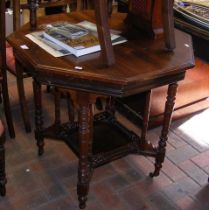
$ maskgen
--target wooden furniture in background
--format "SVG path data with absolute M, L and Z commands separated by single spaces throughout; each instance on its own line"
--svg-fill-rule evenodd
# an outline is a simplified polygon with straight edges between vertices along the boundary
M 173 5 L 174 1 L 172 0 L 145 0 L 147 1 L 141 0 L 129 0 L 128 3 L 128 12 L 127 21 L 126 19 L 127 24 L 131 24 L 137 27 L 147 35 L 154 39 L 156 39 L 163 36 L 165 40 L 165 47 L 170 50 L 174 49 L 175 47 L 174 26 L 173 9 Z
M 2 96 L 3 94 L 4 110 L 6 117 L 8 127 L 11 138 L 14 138 L 15 136 L 11 114 L 10 105 L 8 94 L 7 80 L 6 71 L 6 62 L 5 56 L 6 58 L 5 38 L 5 1 L 1 1 L 0 4 L 0 24 L 1 22 L 0 29 L 0 74 L 1 92 Z M 5 140 L 5 131 L 4 126 L 1 119 L 2 117 L 2 108 L 0 111 L 1 112 L 0 121 L 0 194 L 1 196 L 5 196 L 6 192 L 6 187 L 5 187 L 7 180 L 6 181 L 5 164 L 5 150 L 4 146 Z
M 8 43 L 6 46 L 6 53 L 7 67 L 8 71 L 14 75 L 16 77 L 17 81 L 17 86 L 20 104 L 21 111 L 23 119 L 26 132 L 30 132 L 31 130 L 30 120 L 26 97 L 25 96 L 24 82 L 24 78 L 27 78 L 31 76 L 24 72 L 23 68 L 27 68 L 27 66 L 23 67 L 17 62 L 18 63 L 15 63 L 13 54 L 13 50 L 11 46 Z M 22 4 L 21 5 L 20 0 L 14 0 L 13 3 L 13 24 L 14 31 L 18 30 L 20 27 L 21 13 L 21 9 L 26 10 L 24 9 L 29 9 L 28 4 Z M 67 8 L 67 5 L 71 3 L 70 2 L 69 0 L 61 0 L 57 1 L 42 1 L 40 5 L 39 4 L 39 8 L 53 7 L 60 6 Z M 33 19 L 33 17 L 30 18 Z
M 8 40 L 14 49 L 15 58 L 24 66 L 28 66 L 27 70 L 34 80 L 35 120 L 36 127 L 35 132 L 35 137 L 37 141 L 39 155 L 44 154 L 44 138 L 56 138 L 61 139 L 66 142 L 79 158 L 77 190 L 80 208 L 85 208 L 90 181 L 94 169 L 104 164 L 132 153 L 132 154 L 145 155 L 155 158 L 155 169 L 151 176 L 158 176 L 165 156 L 167 136 L 176 94 L 177 82 L 183 79 L 185 75 L 186 69 L 193 67 L 194 63 L 190 36 L 180 31 L 175 31 L 176 39 L 176 48 L 171 52 L 165 51 L 163 38 L 154 41 L 141 36 L 138 30 L 129 31 L 127 35 L 129 42 L 120 45 L 114 46 L 115 58 L 115 65 L 108 68 L 104 68 L 101 52 L 94 53 L 77 58 L 72 55 L 65 57 L 57 58 L 53 57 L 24 36 L 30 32 L 30 25 L 25 25 L 19 30 L 9 36 Z M 61 126 L 53 125 L 46 129 L 43 126 L 41 86 L 42 84 L 46 85 L 50 84 L 56 87 L 63 87 L 77 91 L 78 117 L 78 121 L 65 124 Z M 146 93 L 147 102 L 144 107 L 144 111 L 142 123 L 142 132 L 137 134 L 129 130 L 117 120 L 114 114 L 114 110 L 111 104 L 105 111 L 94 116 L 92 112 L 92 96 L 96 95 L 100 95 L 116 97 L 123 97 L 139 93 L 141 92 Z M 168 89 L 164 115 L 164 122 L 158 145 L 155 147 L 147 141 L 146 134 L 149 120 L 150 98 L 150 90 L 163 85 L 169 85 Z M 86 11 L 68 14 L 63 14 L 52 16 L 39 18 L 38 23 L 43 24 L 59 21 L 69 21 L 73 23 L 81 21 L 84 19 L 96 23 L 94 13 Z M 110 27 L 117 30 L 121 30 L 124 26 L 123 22 L 126 16 L 122 14 L 114 13 L 109 21 Z M 25 43 L 29 48 L 27 51 L 19 47 Z M 75 70 L 77 65 L 82 66 L 83 70 Z
M 1 25 L 0 26 L 0 81 L 1 89 L 0 96 L 3 96 L 3 101 L 6 119 L 8 127 L 10 137 L 13 138 L 15 137 L 15 133 L 13 124 L 11 110 L 9 97 L 8 90 L 7 78 L 6 69 L 6 44 L 5 39 L 6 41 L 5 34 L 5 1 L 1 1 L 0 20 Z
M 6 194 L 6 184 L 7 182 L 5 168 L 5 150 L 4 146 L 6 138 L 5 137 L 5 131 L 4 126 L 2 122 L 2 120 L 0 120 L 0 194 L 1 196 L 5 196 Z
M 209 46 L 209 30 L 198 25 L 191 22 L 179 14 L 175 13 L 175 24 L 177 28 L 188 33 L 192 35 L 193 45 L 195 57 L 195 66 L 192 70 L 187 72 L 184 80 L 179 83 L 179 85 L 175 107 L 173 114 L 173 119 L 176 120 L 190 115 L 203 110 L 209 107 L 209 103 L 208 99 L 209 93 Z M 162 124 L 163 114 L 164 111 L 163 106 L 163 100 L 166 94 L 166 87 L 160 87 L 152 91 L 152 98 L 150 114 L 150 127 L 156 126 Z M 116 104 L 119 111 L 126 116 L 133 122 L 138 123 L 141 118 L 141 114 L 143 110 L 142 106 L 134 100 L 139 96 L 132 96 L 122 100 L 118 99 Z M 119 7 L 121 12 L 126 12 L 128 6 L 126 0 L 119 0 Z
M 129 6 L 128 15 L 126 21 L 127 25 L 134 25 L 141 28 L 151 36 L 151 37 L 156 38 L 163 32 L 163 36 L 165 41 L 165 47 L 169 50 L 173 50 L 175 47 L 174 26 L 173 15 L 173 0 L 160 0 L 154 1 L 150 0 L 146 1 L 140 0 L 129 0 Z M 112 0 L 105 1 L 101 0 L 96 0 L 98 1 L 94 1 L 94 5 L 97 22 L 97 26 L 98 34 L 101 46 L 103 61 L 104 65 L 110 66 L 114 64 L 115 62 L 114 54 L 113 50 L 109 31 L 108 20 L 108 14 L 111 15 L 112 4 Z M 141 5 L 136 7 L 133 5 Z M 142 6 L 144 8 L 139 8 Z

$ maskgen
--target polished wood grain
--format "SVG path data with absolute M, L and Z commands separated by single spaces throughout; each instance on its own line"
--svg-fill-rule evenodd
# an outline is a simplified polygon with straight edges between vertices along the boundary
M 144 84 L 148 85 L 144 77 L 149 81 L 154 80 L 156 76 L 164 78 L 169 75 L 174 75 L 178 78 L 181 78 L 185 71 L 185 68 L 193 66 L 193 59 L 191 59 L 193 54 L 189 36 L 176 30 L 176 35 L 179 40 L 176 48 L 174 52 L 168 53 L 164 50 L 163 40 L 151 41 L 149 39 L 143 38 L 139 41 L 137 31 L 129 31 L 127 35 L 130 41 L 125 44 L 115 46 L 114 49 L 116 57 L 116 64 L 109 68 L 104 68 L 101 61 L 101 53 L 96 53 L 77 58 L 72 55 L 62 58 L 54 58 L 25 37 L 22 35 L 29 33 L 30 29 L 29 25 L 25 25 L 21 30 L 8 37 L 8 41 L 13 45 L 15 49 L 22 53 L 20 60 L 25 59 L 24 65 L 32 67 L 27 70 L 36 70 L 37 74 L 48 74 L 52 73 L 50 69 L 54 69 L 53 74 L 55 73 L 61 77 L 67 73 L 66 80 L 70 81 L 71 77 L 75 77 L 78 79 L 83 80 L 90 79 L 92 84 L 98 81 L 102 84 L 109 85 L 111 89 L 104 89 L 102 85 L 99 89 L 94 91 L 98 93 L 110 93 L 116 96 L 130 95 L 137 91 L 131 89 L 144 90 Z M 44 17 L 39 20 L 39 24 L 53 22 L 58 18 L 60 20 L 67 20 L 75 23 L 84 20 L 94 21 L 94 13 L 90 12 L 83 12 L 81 13 L 62 14 L 58 16 Z M 111 27 L 119 30 L 123 28 L 124 15 L 120 14 L 114 14 L 113 17 L 110 21 Z M 71 80 L 70 86 L 82 89 L 82 87 L 87 88 L 85 84 L 80 84 Z M 26 51 L 20 48 L 21 44 L 25 44 L 31 49 Z M 75 65 L 79 65 L 83 67 L 82 72 L 74 69 Z M 164 84 L 163 80 L 159 79 L 159 83 Z M 167 65 L 167 69 L 159 68 Z M 85 79 L 82 77 L 85 73 Z M 179 46 L 183 43 L 183 47 Z M 176 71 L 178 72 L 178 76 L 176 75 Z M 185 46 L 187 43 L 189 47 Z M 43 68 L 46 71 L 42 71 Z
M 147 37 L 141 36 L 139 30 L 128 31 L 124 24 L 125 15 L 116 13 L 108 20 L 111 28 L 123 31 L 123 35 L 128 38 L 129 42 L 114 46 L 115 64 L 108 67 L 104 65 L 102 52 L 89 54 L 78 58 L 72 55 L 59 58 L 55 58 L 43 50 L 37 45 L 24 36 L 31 31 L 30 24 L 26 25 L 8 37 L 8 42 L 13 46 L 16 59 L 21 63 L 32 76 L 34 80 L 35 117 L 36 123 L 35 135 L 37 142 L 39 155 L 42 155 L 44 151 L 44 138 L 57 138 L 66 142 L 79 158 L 78 177 L 77 189 L 80 208 L 85 208 L 90 181 L 93 170 L 99 166 L 130 154 L 145 155 L 156 158 L 155 169 L 151 176 L 156 176 L 159 174 L 165 155 L 167 136 L 175 99 L 177 86 L 177 82 L 184 79 L 186 70 L 194 66 L 193 53 L 190 36 L 177 30 L 175 31 L 176 41 L 176 47 L 172 52 L 165 50 L 163 38 L 158 40 L 151 40 Z M 78 115 L 78 121 L 71 121 L 65 124 L 56 123 L 45 129 L 43 124 L 41 94 L 41 85 L 43 84 L 75 90 L 77 93 Z M 96 101 L 92 101 L 94 94 L 117 97 L 129 96 L 141 92 L 147 92 L 147 99 L 144 105 L 143 126 L 141 135 L 137 134 L 130 130 L 120 123 L 114 113 L 114 104 L 110 102 L 105 111 L 94 116 L 92 112 L 92 104 Z M 158 146 L 155 147 L 147 141 L 146 133 L 148 125 L 149 118 L 150 90 L 163 85 L 169 85 L 165 107 L 164 122 Z M 60 21 L 68 21 L 75 23 L 85 20 L 95 22 L 95 15 L 94 11 L 84 11 L 67 14 L 63 14 L 38 18 L 37 25 Z M 20 47 L 23 44 L 27 45 L 29 49 L 25 50 Z M 74 66 L 81 66 L 83 70 L 77 70 Z

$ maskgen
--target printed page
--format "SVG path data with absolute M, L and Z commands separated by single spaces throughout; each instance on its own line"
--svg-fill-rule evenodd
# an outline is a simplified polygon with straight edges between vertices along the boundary
M 38 45 L 43 49 L 53 56 L 56 57 L 60 57 L 71 54 L 70 52 L 65 49 L 54 43 L 50 40 L 46 39 L 43 35 L 43 31 L 39 32 L 34 32 L 26 35 L 27 39 L 28 38 Z

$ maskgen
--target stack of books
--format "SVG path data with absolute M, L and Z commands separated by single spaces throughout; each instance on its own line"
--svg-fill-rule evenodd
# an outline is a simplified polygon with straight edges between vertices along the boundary
M 72 24 L 68 22 L 57 22 L 50 24 L 46 25 L 44 31 L 35 32 L 25 35 L 30 39 L 36 43 L 41 47 L 51 54 L 56 57 L 64 56 L 65 55 L 72 54 L 78 57 L 88 54 L 100 51 L 101 49 L 100 44 L 98 38 L 97 29 L 96 25 L 88 21 L 84 21 L 77 24 Z M 114 45 L 126 42 L 127 39 L 119 35 L 118 36 L 118 31 L 114 31 L 111 35 L 112 44 Z

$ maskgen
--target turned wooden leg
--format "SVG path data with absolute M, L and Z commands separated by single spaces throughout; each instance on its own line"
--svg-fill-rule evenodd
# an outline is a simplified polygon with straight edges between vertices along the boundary
M 25 95 L 25 92 L 23 80 L 23 68 L 20 63 L 19 63 L 17 59 L 15 63 L 16 64 L 17 80 L 17 84 L 19 99 L 20 104 L 21 112 L 23 119 L 26 132 L 31 132 L 31 127 L 30 123 L 28 107 Z
M 29 8 L 30 12 L 30 16 L 29 21 L 30 19 L 30 24 L 31 30 L 33 30 L 37 29 L 37 9 L 39 5 L 39 1 L 32 0 L 28 0 Z
M 111 96 L 106 98 L 106 103 L 105 110 L 113 115 L 115 115 L 116 110 L 115 105 L 115 98 Z
M 8 89 L 7 76 L 6 72 L 2 71 L 3 76 L 2 85 L 2 93 L 1 93 L 3 96 L 3 101 L 5 113 L 7 125 L 8 126 L 9 134 L 11 138 L 15 138 L 15 132 L 13 124 L 12 114 L 11 109 L 9 96 Z
M 4 146 L 5 140 L 5 133 L 3 125 L 1 119 L 0 122 L 0 194 L 1 196 L 5 196 L 6 192 L 6 188 L 5 186 L 7 182 L 5 171 L 5 150 Z
M 165 107 L 164 116 L 163 125 L 161 133 L 160 138 L 158 145 L 156 158 L 155 165 L 155 169 L 153 173 L 149 173 L 151 177 L 158 176 L 161 168 L 162 168 L 162 164 L 164 161 L 165 154 L 166 150 L 166 142 L 168 138 L 169 137 L 167 137 L 171 121 L 172 114 L 175 102 L 177 89 L 178 85 L 177 83 L 174 83 L 169 85 L 167 95 L 167 99 Z
M 37 142 L 38 150 L 38 154 L 39 156 L 43 154 L 44 152 L 44 141 L 42 131 L 43 133 L 43 125 L 42 108 L 42 102 L 41 87 L 40 83 L 35 80 L 34 79 L 33 84 L 34 99 L 35 109 L 35 137 Z
M 146 138 L 149 121 L 150 109 L 150 102 L 151 94 L 151 90 L 149 91 L 147 91 L 145 95 L 145 100 L 143 114 L 142 126 L 141 133 L 141 144 L 144 149 L 145 149 L 146 143 L 147 143 Z
M 70 93 L 68 93 L 66 94 L 67 100 L 67 104 L 68 114 L 69 120 L 70 122 L 74 122 L 75 120 L 75 116 L 74 111 L 75 113 L 75 108 L 73 103 L 73 99 L 72 101 Z
M 108 24 L 108 12 L 107 1 L 101 0 L 94 0 L 95 10 L 96 22 L 98 34 L 99 39 L 101 47 L 101 51 L 104 64 L 108 66 L 110 66 L 114 64 L 115 62 L 114 54 L 111 39 L 110 32 Z
M 55 109 L 55 125 L 60 125 L 61 121 L 60 108 L 60 93 L 55 86 L 54 91 L 54 99 L 55 105 L 54 103 Z
M 78 174 L 77 195 L 78 193 L 79 206 L 81 209 L 85 208 L 86 204 L 87 196 L 89 189 L 89 184 L 91 176 L 92 169 L 91 166 L 92 146 L 92 134 L 93 126 L 92 109 L 91 105 L 89 101 L 89 94 L 81 92 L 78 93 L 79 115 L 79 138 L 80 154 L 79 161 Z
M 46 87 L 46 92 L 49 93 L 51 92 L 51 87 L 52 86 L 48 85 Z

